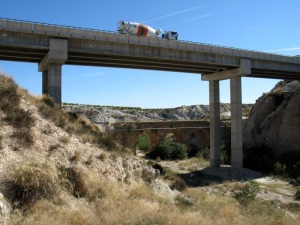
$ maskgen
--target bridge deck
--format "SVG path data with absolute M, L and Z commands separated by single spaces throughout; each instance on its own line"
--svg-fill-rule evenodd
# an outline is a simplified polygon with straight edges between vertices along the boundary
M 49 49 L 49 38 L 68 39 L 68 58 L 65 64 L 76 65 L 99 66 L 157 70 L 205 74 L 232 69 L 239 67 L 241 58 L 251 59 L 251 72 L 250 77 L 279 78 L 282 79 L 300 79 L 300 58 L 240 49 L 190 42 L 166 40 L 158 38 L 149 38 L 91 29 L 45 24 L 23 21 L 18 21 L 7 19 L 0 19 L 0 60 L 4 60 L 30 62 L 40 62 L 47 53 Z

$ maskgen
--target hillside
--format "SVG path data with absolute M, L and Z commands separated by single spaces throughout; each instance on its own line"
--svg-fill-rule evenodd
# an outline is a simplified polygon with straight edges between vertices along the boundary
M 33 97 L 17 86 L 13 80 L 0 73 L 0 220 L 0 225 L 38 225 L 49 224 L 53 225 L 68 224 L 80 225 L 113 224 L 162 224 L 256 224 L 298 224 L 300 217 L 299 201 L 294 201 L 300 191 L 294 186 L 286 182 L 275 179 L 257 180 L 253 183 L 246 182 L 257 172 L 251 172 L 251 177 L 244 177 L 246 181 L 232 181 L 227 177 L 222 176 L 229 168 L 218 170 L 205 169 L 208 162 L 201 157 L 183 160 L 161 162 L 160 166 L 164 167 L 161 174 L 151 166 L 159 168 L 157 161 L 149 161 L 142 157 L 132 155 L 132 149 L 125 149 L 113 140 L 108 134 L 101 132 L 99 128 L 78 114 L 65 112 L 56 107 L 52 100 L 47 96 Z M 255 187 L 249 194 L 256 194 L 247 198 L 244 194 L 250 187 Z M 242 200 L 244 196 L 247 200 Z
M 151 121 L 156 122 L 160 121 L 181 120 L 205 120 L 209 119 L 209 105 L 201 105 L 183 106 L 174 108 L 156 109 L 147 109 L 128 107 L 97 106 L 93 105 L 88 105 L 72 104 L 64 103 L 62 109 L 70 112 L 74 112 L 79 114 L 84 117 L 86 117 L 91 121 L 96 124 L 112 123 L 121 122 L 147 122 Z M 231 106 L 227 103 L 221 103 L 220 106 L 221 119 L 226 119 L 230 118 Z M 249 112 L 253 106 L 253 104 L 243 104 L 243 115 L 247 116 Z

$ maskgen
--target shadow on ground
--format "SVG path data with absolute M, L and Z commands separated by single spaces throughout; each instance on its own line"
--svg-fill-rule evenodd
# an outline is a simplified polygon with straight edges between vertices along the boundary
M 200 187 L 214 185 L 223 183 L 226 181 L 246 181 L 256 179 L 263 177 L 263 174 L 259 172 L 244 168 L 239 170 L 234 170 L 230 168 L 232 167 L 222 167 L 218 168 L 205 168 L 199 171 L 192 172 L 183 174 L 178 174 L 179 177 L 185 181 L 188 186 L 195 187 Z

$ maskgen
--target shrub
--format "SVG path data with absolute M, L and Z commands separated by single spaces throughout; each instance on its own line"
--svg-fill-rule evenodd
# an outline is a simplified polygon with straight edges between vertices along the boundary
M 70 141 L 70 137 L 69 137 L 65 135 L 64 136 L 60 136 L 58 139 L 59 141 L 65 144 L 69 143 Z
M 0 109 L 6 112 L 10 111 L 11 109 L 12 108 L 19 105 L 21 97 L 18 93 L 18 87 L 12 78 L 2 75 L 0 75 L 0 94 L 1 98 L 0 103 Z
M 72 193 L 75 197 L 80 198 L 85 197 L 88 201 L 93 201 L 97 198 L 101 198 L 105 196 L 105 193 L 101 187 L 103 185 L 97 176 L 91 172 L 85 171 L 81 168 L 77 167 L 61 167 L 60 170 L 59 177 L 62 184 L 66 189 L 68 191 Z
M 151 143 L 149 135 L 146 133 L 144 132 L 138 136 L 136 144 L 138 149 L 140 150 L 147 151 L 150 149 L 151 145 Z
M 101 161 L 105 161 L 107 158 L 107 157 L 106 153 L 102 152 L 99 156 L 99 158 Z
M 231 164 L 231 142 L 229 141 L 222 140 L 220 144 L 221 161 L 222 164 Z
M 188 155 L 187 152 L 187 146 L 184 144 L 172 142 L 170 142 L 171 150 L 172 148 L 171 155 L 171 159 L 176 160 L 176 159 L 183 160 L 181 159 L 186 159 Z
M 208 160 L 210 159 L 210 149 L 207 147 L 199 151 L 196 155 L 196 157 L 202 158 Z
M 160 158 L 163 160 L 172 160 L 183 159 L 187 158 L 187 148 L 185 144 L 177 143 L 168 141 L 164 141 L 162 142 L 156 146 L 152 152 L 150 152 L 149 156 L 154 159 L 159 157 Z
M 186 183 L 185 182 L 185 181 L 180 178 L 176 176 L 176 177 L 172 182 L 171 186 L 169 187 L 172 189 L 177 189 L 175 190 L 181 191 L 185 190 L 187 187 Z
M 274 170 L 275 174 L 282 175 L 286 175 L 286 165 L 284 164 L 279 163 L 281 162 L 276 162 L 274 165 Z
M 24 164 L 16 168 L 12 176 L 12 180 L 8 180 L 8 191 L 7 189 L 9 199 L 15 207 L 25 207 L 30 205 L 38 200 L 43 198 L 48 199 L 54 196 L 58 189 L 57 183 L 58 181 L 57 176 L 57 172 L 55 167 L 48 164 L 42 163 L 31 163 L 27 164 Z
M 254 200 L 260 189 L 259 184 L 255 181 L 248 181 L 241 190 L 234 193 L 234 198 L 236 198 L 241 205 L 247 206 L 250 201 Z
M 5 121 L 14 128 L 13 133 L 14 137 L 18 138 L 19 143 L 23 144 L 26 146 L 30 146 L 34 141 L 31 132 L 31 127 L 35 125 L 35 121 L 31 113 L 31 112 L 23 110 L 20 106 L 21 95 L 17 86 L 13 79 L 2 75 L 0 77 L 0 108 L 4 113 L 4 121 Z

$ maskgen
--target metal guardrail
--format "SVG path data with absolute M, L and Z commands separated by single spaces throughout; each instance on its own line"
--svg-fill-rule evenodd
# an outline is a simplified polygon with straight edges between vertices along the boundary
M 32 28 L 33 30 L 33 25 L 40 25 L 51 26 L 59 28 L 65 28 L 81 30 L 86 31 L 91 31 L 107 33 L 116 34 L 121 34 L 119 33 L 114 31 L 110 31 L 98 29 L 87 28 L 71 26 L 64 25 L 60 25 L 47 23 L 43 23 L 30 21 L 13 19 L 8 18 L 4 18 L 0 17 L 0 20 L 2 20 L 4 21 L 3 28 L 1 29 L 5 30 L 5 21 L 12 21 L 20 23 L 27 23 L 32 24 Z M 198 42 L 189 41 L 181 40 L 176 40 L 181 43 L 186 43 L 195 44 L 204 45 L 212 47 L 226 48 L 227 49 L 252 52 L 280 56 L 289 57 L 293 58 L 293 56 L 286 55 L 282 54 L 272 53 L 254 50 L 244 49 L 240 48 L 230 47 L 219 45 L 210 44 Z M 130 34 L 123 34 L 121 35 L 126 35 L 130 36 Z M 157 39 L 161 39 L 163 38 L 159 38 Z M 131 35 L 134 36 L 136 35 Z

